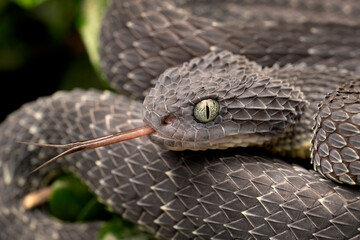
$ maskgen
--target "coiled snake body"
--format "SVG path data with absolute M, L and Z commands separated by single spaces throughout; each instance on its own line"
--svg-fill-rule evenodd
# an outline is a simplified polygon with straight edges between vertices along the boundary
M 359 7 L 356 1 L 275 1 L 270 5 L 263 1 L 220 2 L 195 1 L 190 4 L 186 1 L 175 2 L 178 6 L 191 8 L 199 14 L 230 18 L 235 14 L 239 24 L 225 24 L 194 16 L 166 2 L 138 0 L 133 1 L 115 0 L 110 5 L 103 22 L 100 53 L 103 60 L 103 68 L 114 87 L 134 98 L 141 98 L 146 91 L 144 104 L 110 92 L 76 90 L 71 92 L 60 92 L 25 105 L 6 119 L 0 127 L 0 178 L 0 239 L 94 239 L 99 223 L 76 224 L 60 223 L 43 212 L 41 208 L 28 211 L 21 205 L 24 195 L 41 187 L 61 169 L 68 169 L 80 176 L 110 209 L 137 223 L 160 238 L 190 239 L 356 239 L 360 238 L 360 194 L 358 189 L 335 183 L 296 165 L 291 165 L 264 152 L 262 156 L 254 150 L 243 148 L 202 151 L 168 151 L 188 149 L 192 150 L 263 145 L 274 152 L 304 157 L 309 156 L 311 128 L 317 105 L 328 93 L 345 83 L 343 87 L 326 97 L 317 117 L 313 151 L 314 166 L 325 176 L 349 184 L 359 184 L 360 115 L 359 90 Z M 15 143 L 22 140 L 44 143 L 64 143 L 97 137 L 142 126 L 144 121 L 157 131 L 149 137 L 158 145 L 144 137 L 89 151 L 73 154 L 43 168 L 35 174 L 29 175 L 32 170 L 58 151 Z M 219 114 L 207 123 L 197 121 L 193 115 L 194 106 L 206 99 L 215 99 L 219 105 Z M 154 89 L 147 91 L 153 79 L 158 79 Z

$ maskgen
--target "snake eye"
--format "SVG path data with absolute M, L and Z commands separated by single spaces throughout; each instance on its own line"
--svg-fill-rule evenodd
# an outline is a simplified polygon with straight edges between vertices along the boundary
M 216 101 L 212 99 L 207 99 L 205 100 L 204 100 L 195 105 L 194 109 L 194 113 L 193 113 L 196 120 L 202 123 L 206 123 L 211 121 L 215 119 L 219 112 L 219 103 Z

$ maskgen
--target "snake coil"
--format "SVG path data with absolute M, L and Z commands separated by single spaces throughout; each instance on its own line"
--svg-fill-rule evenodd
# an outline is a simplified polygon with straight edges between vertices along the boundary
M 350 184 L 359 184 L 360 127 L 359 76 L 359 6 L 355 0 L 337 1 L 275 1 L 270 5 L 263 1 L 182 1 L 174 2 L 147 0 L 113 0 L 109 5 L 102 24 L 100 53 L 103 69 L 112 86 L 133 99 L 110 92 L 76 90 L 68 92 L 59 92 L 26 104 L 7 118 L 0 126 L 0 229 L 0 239 L 94 239 L 101 222 L 70 224 L 55 220 L 40 208 L 29 211 L 24 209 L 22 202 L 24 195 L 42 187 L 61 170 L 69 170 L 77 174 L 111 210 L 136 223 L 159 238 L 176 239 L 360 239 L 360 194 L 357 188 L 324 179 L 321 175 Z M 94 150 L 81 152 L 63 158 L 30 175 L 31 169 L 60 152 L 56 149 L 48 149 L 16 143 L 22 140 L 45 143 L 65 143 L 102 136 L 143 126 L 144 121 L 157 131 L 148 138 L 138 138 Z M 215 145 L 220 148 L 263 145 L 272 152 L 308 158 L 314 117 L 323 98 L 317 117 L 312 151 L 313 165 L 321 174 L 287 163 L 274 155 L 251 148 L 234 148 L 226 150 L 190 151 L 170 151 L 165 149 L 204 149 Z M 219 104 L 219 113 L 212 121 L 204 122 L 195 121 L 192 113 L 195 105 L 205 99 L 216 100 Z M 147 95 L 144 105 L 137 101 Z M 236 18 L 237 24 L 230 23 Z

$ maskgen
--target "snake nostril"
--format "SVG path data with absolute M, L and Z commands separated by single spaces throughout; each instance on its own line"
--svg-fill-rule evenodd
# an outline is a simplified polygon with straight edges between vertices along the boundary
M 170 116 L 166 116 L 168 117 L 164 118 L 163 123 L 168 124 L 174 119 Z

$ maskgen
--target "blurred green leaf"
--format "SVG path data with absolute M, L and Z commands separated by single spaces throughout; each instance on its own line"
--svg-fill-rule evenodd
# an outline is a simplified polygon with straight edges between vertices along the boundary
M 153 240 L 154 238 L 147 234 L 139 231 L 135 225 L 123 219 L 118 217 L 114 217 L 113 219 L 109 221 L 100 229 L 98 237 L 99 240 L 126 240 Z
M 94 195 L 84 206 L 80 211 L 77 217 L 76 221 L 80 221 L 78 222 L 85 221 L 94 220 L 98 218 L 99 218 L 99 216 L 103 215 L 105 211 L 104 206 L 100 203 L 98 201 L 96 197 Z
M 22 7 L 27 8 L 31 8 L 35 7 L 45 1 L 47 0 L 13 0 L 11 1 L 17 4 Z
M 109 0 L 84 0 L 82 6 L 82 10 L 77 20 L 77 25 L 82 36 L 83 42 L 84 42 L 91 61 L 96 70 L 99 74 L 99 76 L 102 76 L 100 66 L 100 62 L 98 50 L 99 48 L 99 36 L 102 18 Z
M 82 182 L 77 178 L 69 174 L 67 174 L 56 179 L 51 185 L 52 191 L 49 203 L 50 212 L 56 217 L 62 220 L 69 221 L 82 221 L 93 220 L 102 215 L 104 215 L 105 210 L 104 206 L 97 202 L 96 198 Z
M 53 37 L 54 41 L 63 41 L 69 34 L 75 26 L 74 22 L 77 14 L 78 14 L 81 3 L 80 0 L 45 0 L 47 1 L 32 10 L 32 14 L 47 26 L 50 33 Z

